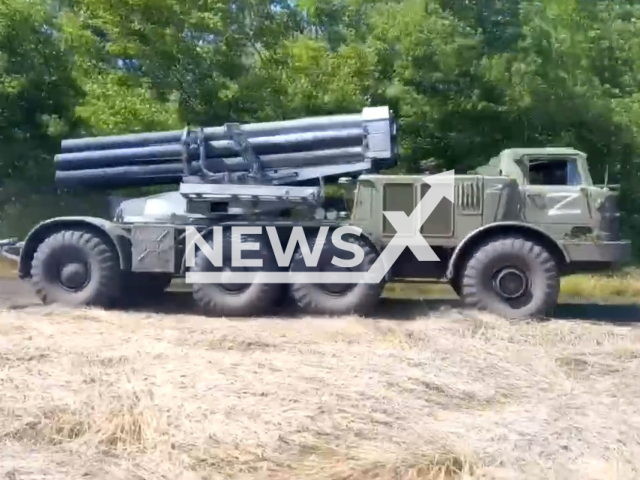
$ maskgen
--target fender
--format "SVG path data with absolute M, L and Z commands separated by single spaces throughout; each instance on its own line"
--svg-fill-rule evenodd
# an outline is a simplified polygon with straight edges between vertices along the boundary
M 520 233 L 531 234 L 556 247 L 558 251 L 550 253 L 559 254 L 564 262 L 569 262 L 569 257 L 563 245 L 543 230 L 536 226 L 522 223 L 521 222 L 498 222 L 483 226 L 475 230 L 466 236 L 462 242 L 457 246 L 449 261 L 446 276 L 447 280 L 451 280 L 455 275 L 459 261 L 463 257 L 466 250 L 477 242 L 489 237 L 503 233 Z
M 96 217 L 78 216 L 69 216 L 65 217 L 58 217 L 44 221 L 35 226 L 27 235 L 20 253 L 18 272 L 19 278 L 25 279 L 30 277 L 31 264 L 36 250 L 41 243 L 49 236 L 61 230 L 77 228 L 86 228 L 100 234 L 106 235 L 112 242 L 118 253 L 121 269 L 126 270 L 130 269 L 131 261 L 130 235 L 128 231 L 108 220 Z

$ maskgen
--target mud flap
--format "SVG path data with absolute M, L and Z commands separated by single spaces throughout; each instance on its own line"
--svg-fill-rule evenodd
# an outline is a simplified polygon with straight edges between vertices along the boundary
M 24 242 L 18 242 L 17 239 L 7 239 L 5 240 L 0 240 L 0 253 L 3 257 L 18 263 L 20 259 L 20 255 L 24 244 Z

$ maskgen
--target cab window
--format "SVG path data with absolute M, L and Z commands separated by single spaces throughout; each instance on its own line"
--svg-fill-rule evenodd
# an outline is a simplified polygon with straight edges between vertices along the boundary
M 579 185 L 583 183 L 577 166 L 577 162 L 573 159 L 550 159 L 552 160 L 531 161 L 529 167 L 529 185 Z

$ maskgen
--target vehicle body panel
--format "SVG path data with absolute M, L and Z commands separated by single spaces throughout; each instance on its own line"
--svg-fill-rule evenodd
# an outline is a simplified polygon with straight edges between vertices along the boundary
M 583 263 L 583 270 L 595 270 L 595 262 L 609 268 L 628 261 L 631 255 L 631 243 L 620 239 L 619 213 L 616 203 L 616 193 L 593 185 L 584 153 L 568 148 L 507 149 L 485 165 L 468 174 L 455 176 L 454 201 L 443 198 L 422 226 L 414 226 L 433 248 L 441 247 L 447 250 L 452 264 L 460 257 L 459 253 L 475 238 L 484 238 L 489 230 L 493 236 L 517 230 L 522 234 L 530 234 L 555 246 L 559 259 L 566 263 Z M 382 245 L 386 245 L 397 232 L 384 216 L 384 211 L 403 211 L 408 217 L 428 189 L 429 175 L 400 176 L 396 175 L 364 175 L 360 178 L 350 221 L 361 228 Z M 539 184 L 531 179 L 542 169 L 550 170 L 553 174 L 537 175 L 546 184 Z M 447 276 L 451 277 L 453 266 L 449 266 Z

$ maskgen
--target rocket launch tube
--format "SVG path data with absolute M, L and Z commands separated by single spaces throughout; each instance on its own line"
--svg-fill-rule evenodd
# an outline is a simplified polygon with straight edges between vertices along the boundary
M 184 175 L 184 167 L 181 161 L 170 161 L 163 164 L 125 166 L 68 171 L 57 171 L 55 175 L 55 183 L 62 188 L 89 187 L 121 188 L 145 185 L 157 185 L 179 183 Z M 334 165 L 338 168 L 349 164 L 362 163 L 364 159 L 361 147 L 348 148 L 310 152 L 275 155 L 266 155 L 262 157 L 265 169 L 271 170 L 284 169 L 303 172 L 306 168 Z M 227 171 L 234 172 L 250 171 L 250 165 L 240 157 L 224 159 L 206 159 L 206 169 L 214 173 Z M 192 162 L 191 167 L 192 174 L 196 175 L 202 171 L 199 162 Z
M 169 161 L 180 161 L 182 156 L 182 148 L 180 143 L 167 145 L 96 151 L 88 151 L 58 154 L 54 157 L 55 170 L 62 171 L 123 167 L 127 166 L 160 164 Z M 287 166 L 304 166 L 307 162 L 303 160 L 306 156 L 303 152 L 351 147 L 362 148 L 363 140 L 363 134 L 362 129 L 352 128 L 350 129 L 290 134 L 267 137 L 258 137 L 248 140 L 254 152 L 266 160 L 271 156 L 298 152 L 297 156 L 291 158 L 300 158 L 301 165 L 292 164 Z M 207 158 L 235 157 L 238 153 L 232 140 L 209 141 L 206 146 Z M 310 152 L 312 156 L 317 152 Z
M 322 131 L 359 128 L 362 132 L 363 123 L 362 114 L 350 114 L 348 115 L 338 115 L 310 117 L 300 119 L 272 122 L 242 124 L 242 129 L 247 138 L 275 136 L 288 134 L 305 133 L 312 131 Z M 175 131 L 159 132 L 93 137 L 63 140 L 61 144 L 61 153 L 67 153 L 94 150 L 108 150 L 140 147 L 180 142 L 183 131 Z M 226 128 L 222 127 L 203 128 L 205 140 L 210 141 L 223 140 L 227 138 Z
M 183 178 L 181 173 L 174 173 L 178 170 L 172 165 L 166 165 L 156 169 L 150 177 L 147 171 L 136 171 L 134 167 L 127 167 L 104 172 L 95 171 L 78 179 L 76 171 L 56 173 L 56 182 L 60 188 L 74 188 L 112 189 L 127 188 L 147 186 L 172 185 L 179 183 Z M 297 178 L 293 182 L 287 181 L 282 184 L 297 185 L 317 184 L 317 180 L 321 177 L 328 178 L 352 175 L 357 175 L 371 168 L 370 162 L 363 162 L 341 165 L 336 165 L 327 172 L 327 168 L 320 166 L 309 167 L 302 169 L 284 169 L 277 171 L 281 174 L 296 174 Z
M 187 128 L 181 131 L 155 132 L 63 140 L 61 153 L 55 157 L 56 182 L 60 187 L 74 188 L 83 187 L 121 188 L 181 183 L 185 175 L 185 160 L 189 165 L 189 175 L 200 175 L 202 180 L 206 181 L 205 171 L 212 173 L 230 172 L 229 182 L 243 182 L 243 173 L 252 170 L 251 155 L 255 154 L 260 158 L 263 171 L 281 174 L 285 169 L 294 176 L 272 178 L 270 181 L 299 183 L 317 178 L 332 178 L 343 173 L 351 174 L 395 165 L 397 160 L 396 124 L 389 107 L 367 107 L 357 114 L 314 117 L 272 122 L 241 124 L 240 132 L 228 125 L 199 129 Z M 246 152 L 230 138 L 239 132 L 251 148 Z
M 134 166 L 130 167 L 120 167 L 105 169 L 66 171 L 59 171 L 55 173 L 55 183 L 59 188 L 105 188 L 109 189 L 176 184 L 180 182 L 183 177 L 182 163 L 170 163 L 165 165 L 156 165 L 149 167 Z

